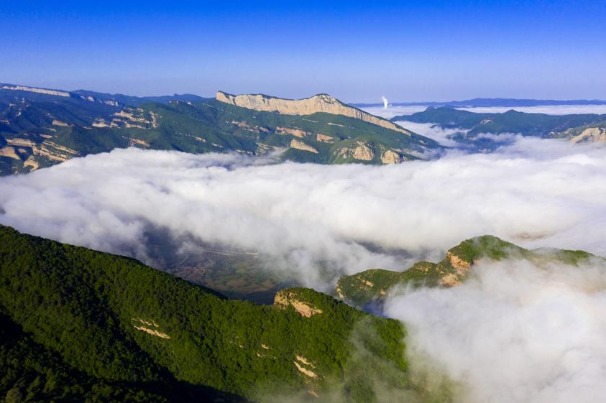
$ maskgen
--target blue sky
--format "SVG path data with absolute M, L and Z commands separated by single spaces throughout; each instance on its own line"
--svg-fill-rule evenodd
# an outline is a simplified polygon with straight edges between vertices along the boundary
M 263 93 L 290 98 L 306 97 L 323 91 L 349 102 L 379 102 L 383 94 L 393 101 L 444 100 L 485 97 L 549 98 L 553 99 L 606 98 L 606 2 L 596 0 L 528 1 L 467 1 L 461 0 L 333 2 L 320 1 L 120 1 L 22 1 L 2 0 L 0 10 L 0 81 L 72 90 L 81 88 L 138 95 L 156 95 L 188 92 L 210 97 L 219 89 L 234 93 Z

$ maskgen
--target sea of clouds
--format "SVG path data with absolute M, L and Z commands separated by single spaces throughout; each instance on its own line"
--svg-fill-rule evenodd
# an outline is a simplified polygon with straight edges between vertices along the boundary
M 429 378 L 428 384 L 440 385 L 440 376 L 446 379 L 458 402 L 601 402 L 606 398 L 606 319 L 606 265 L 602 262 L 588 262 L 578 267 L 551 264 L 547 267 L 538 267 L 527 261 L 512 259 L 500 262 L 483 262 L 474 267 L 472 277 L 458 287 L 447 289 L 424 289 L 396 292 L 387 301 L 385 313 L 406 323 L 411 341 L 408 352 L 413 371 L 419 376 Z
M 517 142 L 492 154 L 468 154 L 453 151 L 440 159 L 387 166 L 346 165 L 334 166 L 289 163 L 279 164 L 237 155 L 218 154 L 196 155 L 172 152 L 123 149 L 76 159 L 31 174 L 0 178 L 0 222 L 28 233 L 104 251 L 130 255 L 153 264 L 147 245 L 149 229 L 161 229 L 175 239 L 188 239 L 184 250 L 195 248 L 195 241 L 258 253 L 275 267 L 294 272 L 302 284 L 319 287 L 345 273 L 353 273 L 373 267 L 404 269 L 415 258 L 439 258 L 445 250 L 470 237 L 491 234 L 530 247 L 546 246 L 581 249 L 606 256 L 606 147 L 574 146 L 559 141 L 518 138 Z
M 467 154 L 453 149 L 440 159 L 387 166 L 346 165 L 332 166 L 275 162 L 228 154 L 195 155 L 173 152 L 124 149 L 73 160 L 29 174 L 0 178 L 0 222 L 24 232 L 100 250 L 130 255 L 154 264 L 148 245 L 151 230 L 161 230 L 176 245 L 185 242 L 177 253 L 187 254 L 206 245 L 257 253 L 269 269 L 287 272 L 302 284 L 329 291 L 338 277 L 376 267 L 403 269 L 418 258 L 441 259 L 445 251 L 465 239 L 489 233 L 526 247 L 553 247 L 585 250 L 606 257 L 606 148 L 598 145 L 572 145 L 561 141 L 516 137 L 514 143 L 489 154 Z M 606 267 L 596 262 L 577 269 L 557 266 L 539 268 L 522 261 L 513 260 L 499 263 L 483 262 L 474 267 L 472 280 L 452 289 L 397 290 L 387 300 L 385 314 L 403 321 L 409 328 L 408 348 L 413 371 L 442 374 L 453 383 L 458 399 L 465 402 L 556 401 L 599 401 L 606 396 L 603 380 L 606 376 Z

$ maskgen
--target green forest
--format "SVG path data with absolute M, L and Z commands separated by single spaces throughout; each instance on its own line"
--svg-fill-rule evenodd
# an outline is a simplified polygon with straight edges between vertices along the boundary
M 0 366 L 5 369 L 0 374 L 0 395 L 9 401 L 72 400 L 187 401 L 193 399 L 233 401 L 248 399 L 266 401 L 272 397 L 295 395 L 309 397 L 337 394 L 344 401 L 374 401 L 376 382 L 404 391 L 415 389 L 410 383 L 405 355 L 405 331 L 399 322 L 366 314 L 328 296 L 308 289 L 290 289 L 285 291 L 296 302 L 312 307 L 317 313 L 310 317 L 302 316 L 293 305 L 256 305 L 250 302 L 230 300 L 212 291 L 150 268 L 135 260 L 63 244 L 19 233 L 10 227 L 0 227 Z

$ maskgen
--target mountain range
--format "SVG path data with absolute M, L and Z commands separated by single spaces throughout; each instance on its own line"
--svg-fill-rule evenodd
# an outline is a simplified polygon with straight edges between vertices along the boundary
M 429 391 L 420 379 L 409 373 L 410 364 L 406 354 L 406 330 L 400 322 L 371 315 L 324 294 L 306 288 L 291 288 L 276 292 L 273 305 L 258 305 L 244 301 L 230 300 L 213 291 L 150 268 L 135 260 L 22 234 L 9 227 L 0 226 L 0 363 L 0 395 L 8 401 L 74 400 L 183 401 L 199 400 L 210 401 L 278 401 L 295 397 L 317 401 L 376 402 L 378 391 L 389 390 L 391 398 L 421 401 L 451 401 L 449 390 Z M 467 240 L 449 250 L 439 263 L 419 262 L 402 272 L 373 269 L 340 279 L 334 294 L 357 307 L 378 303 L 396 287 L 455 287 L 468 279 L 479 262 L 515 259 L 528 261 L 539 267 L 556 263 L 573 268 L 587 261 L 604 266 L 606 260 L 581 251 L 543 249 L 528 250 L 491 236 L 483 236 Z
M 425 111 L 412 114 L 395 116 L 391 120 L 405 125 L 404 121 L 433 124 L 443 129 L 448 129 L 458 131 L 448 137 L 462 146 L 467 146 L 473 149 L 490 150 L 509 140 L 504 135 L 502 140 L 497 137 L 491 138 L 486 138 L 485 134 L 506 135 L 516 134 L 541 138 L 563 139 L 575 143 L 606 142 L 606 114 L 583 114 L 553 115 L 538 113 L 525 113 L 513 110 L 502 113 L 479 113 L 456 109 L 450 106 L 428 107 Z
M 110 151 L 115 148 L 135 147 L 160 150 L 174 150 L 192 153 L 221 152 L 235 152 L 250 155 L 274 154 L 281 160 L 330 164 L 354 162 L 374 164 L 398 163 L 402 161 L 427 158 L 441 148 L 435 141 L 410 132 L 387 120 L 369 114 L 324 94 L 301 100 L 286 100 L 260 95 L 233 96 L 219 91 L 215 99 L 186 95 L 141 98 L 84 91 L 71 92 L 5 84 L 0 84 L 0 174 L 27 172 L 59 163 L 74 157 Z
M 448 250 L 441 262 L 420 261 L 401 271 L 376 268 L 341 277 L 329 295 L 288 283 L 289 279 L 274 278 L 259 266 L 254 253 L 213 250 L 214 245 L 199 244 L 203 258 L 194 255 L 189 262 L 172 255 L 178 245 L 165 242 L 160 234 L 149 233 L 149 246 L 163 258 L 170 274 L 151 268 L 134 259 L 108 254 L 20 233 L 10 227 L 0 226 L 0 368 L 0 397 L 7 401 L 281 401 L 292 399 L 305 401 L 374 402 L 388 389 L 390 399 L 440 402 L 453 400 L 449 390 L 430 391 L 411 369 L 407 330 L 401 322 L 376 315 L 386 298 L 401 289 L 456 287 L 469 279 L 482 261 L 525 260 L 539 267 L 555 264 L 575 267 L 589 261 L 605 266 L 606 260 L 582 251 L 542 249 L 532 251 L 489 235 L 468 239 Z M 72 92 L 0 83 L 0 175 L 32 172 L 73 158 L 129 147 L 197 153 L 230 152 L 296 162 L 387 164 L 431 158 L 445 149 L 436 142 L 393 123 L 404 120 L 458 130 L 451 138 L 462 144 L 485 145 L 483 134 L 517 133 L 528 136 L 569 139 L 574 142 L 606 141 L 606 115 L 575 115 L 557 116 L 510 111 L 497 114 L 479 114 L 446 107 L 431 107 L 423 112 L 386 120 L 324 94 L 295 101 L 258 94 L 234 95 L 219 91 L 213 100 L 188 94 L 156 97 L 137 97 L 80 90 Z

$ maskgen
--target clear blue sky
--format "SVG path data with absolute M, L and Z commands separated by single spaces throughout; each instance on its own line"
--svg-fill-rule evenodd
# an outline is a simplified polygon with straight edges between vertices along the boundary
M 234 93 L 262 93 L 291 98 L 306 97 L 322 91 L 349 102 L 379 102 L 382 94 L 395 101 L 464 99 L 473 97 L 584 98 L 606 99 L 606 0 L 474 1 L 454 0 L 400 1 L 227 1 L 52 1 L 0 0 L 0 81 L 72 90 L 80 88 L 137 95 L 159 95 L 187 92 L 211 97 L 219 89 Z

